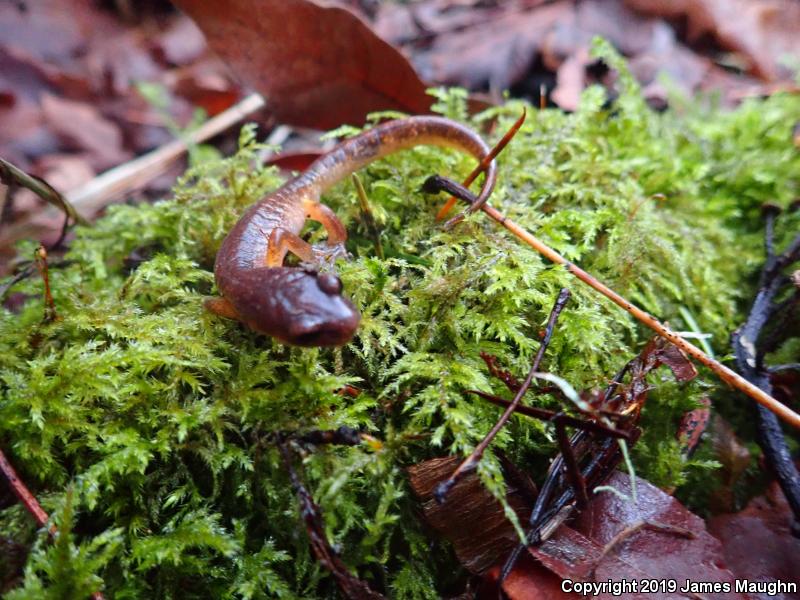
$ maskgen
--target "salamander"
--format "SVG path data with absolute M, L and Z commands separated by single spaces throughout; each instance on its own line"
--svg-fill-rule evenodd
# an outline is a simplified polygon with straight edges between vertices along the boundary
M 324 260 L 346 255 L 344 244 L 347 238 L 345 227 L 329 207 L 320 202 L 321 195 L 346 176 L 372 162 L 394 152 L 420 145 L 442 146 L 461 150 L 481 160 L 489 153 L 489 148 L 477 134 L 468 128 L 446 118 L 430 116 L 416 116 L 383 123 L 345 141 L 312 163 L 309 168 L 251 206 L 234 226 L 223 241 L 215 260 L 215 281 L 222 296 L 206 300 L 206 307 L 218 315 L 239 320 L 252 329 L 276 338 L 286 344 L 302 346 L 333 346 L 345 344 L 352 338 L 360 321 L 360 314 L 349 299 L 342 295 L 342 283 L 336 275 L 307 266 Z M 303 240 L 299 235 L 307 219 L 321 222 L 327 233 L 327 245 L 321 249 Z M 477 201 L 467 211 L 475 211 L 488 199 L 496 179 L 496 165 L 493 160 L 487 168 L 484 183 Z M 305 266 L 295 267 L 282 266 L 287 252 L 295 253 Z

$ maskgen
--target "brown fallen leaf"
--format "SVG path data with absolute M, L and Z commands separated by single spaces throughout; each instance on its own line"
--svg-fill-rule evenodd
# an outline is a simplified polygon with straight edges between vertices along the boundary
M 201 57 L 207 48 L 203 34 L 192 20 L 182 15 L 172 21 L 165 31 L 154 40 L 154 49 L 158 57 L 165 62 L 178 66 L 185 65 L 194 61 Z
M 673 498 L 645 480 L 637 479 L 637 502 L 633 504 L 630 476 L 616 471 L 607 482 L 622 495 L 607 492 L 596 494 L 588 508 L 566 525 L 562 525 L 546 542 L 528 549 L 527 558 L 518 562 L 503 584 L 503 590 L 511 600 L 527 600 L 571 598 L 576 596 L 561 591 L 560 580 L 593 582 L 654 579 L 675 579 L 681 586 L 687 580 L 733 585 L 733 574 L 726 568 L 720 542 L 707 532 L 703 520 L 689 511 Z M 485 574 L 479 598 L 494 598 L 500 565 L 517 542 L 514 530 L 505 519 L 500 505 L 482 486 L 473 472 L 454 487 L 445 504 L 437 505 L 432 497 L 436 484 L 450 474 L 458 461 L 456 456 L 427 461 L 408 469 L 412 488 L 422 501 L 426 521 L 453 544 L 458 558 L 470 571 Z M 673 593 L 656 594 L 661 598 L 745 598 L 749 596 L 736 593 L 681 593 L 677 590 Z M 523 500 L 526 494 L 518 488 L 510 488 L 508 501 L 523 520 L 529 507 Z M 629 591 L 622 597 L 633 599 L 654 598 L 654 594 Z M 611 598 L 609 592 L 599 598 Z
M 264 95 L 272 112 L 280 122 L 327 130 L 343 123 L 361 124 L 369 112 L 388 109 L 399 110 L 414 114 L 429 112 L 432 98 L 425 93 L 425 85 L 405 58 L 396 50 L 380 38 L 355 14 L 339 6 L 324 6 L 308 0 L 233 0 L 223 3 L 205 2 L 201 0 L 175 0 L 176 4 L 194 20 L 205 34 L 211 47 L 232 67 L 238 77 Z
M 277 166 L 279 169 L 287 171 L 301 171 L 306 169 L 324 153 L 317 151 L 310 151 L 308 152 L 282 152 L 271 157 L 265 161 L 265 165 L 272 166 Z
M 122 134 L 116 125 L 102 116 L 98 110 L 89 104 L 68 100 L 46 93 L 42 98 L 41 105 L 45 119 L 49 127 L 59 138 L 66 149 L 86 153 L 90 163 L 95 170 L 100 171 L 114 166 L 131 158 L 132 154 L 124 149 Z
M 558 600 L 579 598 L 579 594 L 563 592 L 561 588 L 563 579 L 543 566 L 529 555 L 525 554 L 519 560 L 517 565 L 507 577 L 503 584 L 503 590 L 508 600 Z M 476 596 L 477 600 L 497 600 L 498 596 L 497 589 L 500 571 L 499 565 L 492 568 L 484 577 L 481 585 Z
M 702 592 L 698 594 L 675 592 L 656 594 L 661 598 L 747 598 L 733 591 L 734 576 L 725 566 L 720 542 L 707 532 L 703 520 L 689 511 L 676 500 L 648 482 L 637 478 L 637 503 L 632 502 L 631 480 L 628 475 L 616 471 L 607 483 L 629 499 L 610 493 L 597 494 L 588 509 L 582 512 L 571 525 L 559 528 L 552 537 L 539 546 L 529 548 L 529 555 L 561 578 L 595 582 L 654 579 L 675 580 L 681 585 L 686 581 L 728 583 L 731 587 L 731 593 Z M 653 598 L 653 593 L 642 593 L 641 589 L 623 594 L 626 598 Z M 610 598 L 611 593 L 598 596 Z
M 710 420 L 711 414 L 711 402 L 709 398 L 705 396 L 699 400 L 701 406 L 693 410 L 686 412 L 682 417 L 676 433 L 676 437 L 684 454 L 689 455 L 694 451 L 699 444 L 702 436 L 706 429 Z
M 706 34 L 712 36 L 725 48 L 741 54 L 747 63 L 748 71 L 760 78 L 770 81 L 791 77 L 791 70 L 780 63 L 786 57 L 800 58 L 800 5 L 795 0 L 672 0 L 668 3 L 661 0 L 625 0 L 629 6 L 646 14 L 665 17 L 669 19 L 685 19 L 688 25 L 688 38 L 695 41 Z
M 629 68 L 642 85 L 644 97 L 653 104 L 661 105 L 666 102 L 667 93 L 659 79 L 665 74 L 677 88 L 689 93 L 697 89 L 712 64 L 708 59 L 697 55 L 677 41 L 674 30 L 663 21 L 637 13 L 626 6 L 622 0 L 589 0 L 579 4 L 572 13 L 561 18 L 547 36 L 542 47 L 542 60 L 547 67 L 557 71 L 557 85 L 551 98 L 565 110 L 577 110 L 581 91 L 590 82 L 584 72 L 594 61 L 589 55 L 590 42 L 597 34 L 607 39 L 629 60 Z
M 501 16 L 436 38 L 429 48 L 414 55 L 414 62 L 424 79 L 442 83 L 462 85 L 470 89 L 488 88 L 494 91 L 501 91 L 520 81 L 532 66 L 547 33 L 556 22 L 573 11 L 572 3 L 564 0 L 532 9 L 514 8 L 503 12 Z
M 790 529 L 792 514 L 785 497 L 774 481 L 765 495 L 754 499 L 740 513 L 720 515 L 711 518 L 708 525 L 709 531 L 721 541 L 725 560 L 731 570 L 739 578 L 754 581 L 774 582 L 778 580 L 796 582 L 800 567 L 800 539 L 792 535 Z M 754 598 L 775 598 L 780 599 L 799 598 L 800 594 L 780 594 L 775 595 L 755 594 Z
M 451 490 L 443 504 L 438 504 L 433 496 L 436 486 L 450 475 L 460 463 L 460 456 L 451 456 L 431 459 L 408 468 L 409 480 L 413 491 L 422 503 L 425 520 L 441 535 L 452 542 L 459 561 L 470 571 L 479 575 L 504 558 L 516 545 L 518 538 L 513 526 L 505 516 L 502 506 L 483 486 L 475 472 L 465 475 Z M 522 519 L 527 518 L 533 499 L 522 489 L 509 487 L 507 501 Z
M 710 499 L 711 509 L 717 512 L 729 512 L 736 509 L 736 500 L 734 490 L 737 483 L 744 473 L 750 463 L 751 457 L 749 450 L 742 443 L 729 423 L 720 415 L 716 415 L 711 425 L 711 440 L 715 459 L 721 463 L 722 467 L 716 475 L 721 481 L 720 487 L 714 490 Z

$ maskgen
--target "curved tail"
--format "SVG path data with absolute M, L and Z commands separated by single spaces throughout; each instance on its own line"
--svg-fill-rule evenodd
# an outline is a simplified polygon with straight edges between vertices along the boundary
M 469 154 L 481 161 L 489 154 L 490 149 L 477 133 L 458 123 L 442 117 L 428 116 L 414 116 L 381 124 L 343 142 L 329 153 L 316 160 L 301 177 L 307 183 L 311 183 L 322 193 L 353 172 L 380 158 L 398 151 L 421 145 L 428 145 L 453 148 Z M 484 183 L 474 207 L 479 207 L 487 200 L 493 189 L 496 181 L 496 163 L 494 159 L 486 169 Z

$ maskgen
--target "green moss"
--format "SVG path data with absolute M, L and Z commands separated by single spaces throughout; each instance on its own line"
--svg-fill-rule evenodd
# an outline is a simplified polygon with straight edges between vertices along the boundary
M 269 436 L 271 432 L 352 425 L 385 440 L 384 449 L 322 447 L 303 458 L 304 476 L 324 512 L 327 532 L 350 568 L 395 598 L 435 598 L 453 578 L 455 560 L 447 546 L 431 543 L 407 484 L 404 467 L 434 455 L 468 452 L 488 430 L 500 411 L 463 393 L 471 387 L 508 394 L 489 377 L 478 352 L 490 352 L 518 374 L 524 374 L 559 287 L 570 286 L 574 296 L 561 318 L 544 365 L 579 389 L 602 388 L 610 376 L 641 349 L 649 334 L 618 309 L 520 243 L 479 213 L 451 232 L 440 231 L 432 216 L 441 199 L 426 198 L 417 191 L 430 173 L 465 174 L 472 166 L 468 157 L 427 147 L 388 157 L 361 173 L 381 232 L 387 259 L 377 259 L 351 184 L 338 185 L 325 199 L 347 225 L 354 260 L 338 265 L 346 288 L 364 316 L 355 340 L 343 349 L 291 349 L 203 311 L 202 299 L 213 292 L 212 260 L 222 237 L 246 207 L 281 182 L 275 170 L 255 167 L 259 147 L 247 126 L 236 156 L 193 168 L 178 184 L 172 199 L 151 205 L 117 206 L 91 228 L 80 229 L 63 267 L 50 270 L 60 321 L 42 324 L 41 282 L 34 277 L 16 287 L 30 296 L 19 313 L 0 312 L 0 440 L 23 476 L 70 532 L 54 547 L 32 530 L 17 506 L 0 511 L 0 532 L 34 543 L 23 585 L 9 598 L 42 598 L 45 590 L 91 589 L 101 576 L 114 598 L 328 598 L 339 594 L 330 577 L 312 558 L 286 473 Z M 738 304 L 752 294 L 751 277 L 763 259 L 758 208 L 765 200 L 785 204 L 799 193 L 800 155 L 791 145 L 790 126 L 800 114 L 800 97 L 785 95 L 750 101 L 727 113 L 692 105 L 659 115 L 647 109 L 631 79 L 623 77 L 620 97 L 609 107 L 601 89 L 588 89 L 576 114 L 531 110 L 523 129 L 500 158 L 500 177 L 492 204 L 631 299 L 682 329 L 681 306 L 688 310 L 720 356 L 728 352 L 728 333 L 744 318 Z M 683 460 L 672 438 L 679 417 L 710 385 L 721 410 L 744 402 L 706 375 L 701 382 L 679 387 L 658 377 L 643 416 L 646 434 L 633 453 L 639 473 L 662 485 L 680 485 L 696 466 Z M 515 418 L 494 443 L 539 478 L 555 449 L 550 430 L 540 423 Z M 464 93 L 439 90 L 437 107 L 450 117 L 465 119 Z M 498 116 L 497 137 L 519 114 L 523 105 L 514 102 L 476 117 L 474 125 Z M 484 482 L 498 496 L 504 484 L 491 453 L 480 469 Z M 347 383 L 363 390 L 356 400 L 335 393 Z M 132 254 L 149 257 L 131 270 Z M 554 406 L 553 399 L 533 397 L 529 401 Z

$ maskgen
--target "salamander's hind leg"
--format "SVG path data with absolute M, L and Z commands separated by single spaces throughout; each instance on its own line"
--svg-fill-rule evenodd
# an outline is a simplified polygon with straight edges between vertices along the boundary
M 306 200 L 303 205 L 307 218 L 321 223 L 328 235 L 326 246 L 314 245 L 314 254 L 317 263 L 332 263 L 338 258 L 346 258 L 347 254 L 344 243 L 347 239 L 347 232 L 343 224 L 332 210 L 327 206 L 315 200 Z
M 285 229 L 280 228 L 276 228 L 269 234 L 267 254 L 265 260 L 265 266 L 270 267 L 281 267 L 287 253 L 291 252 L 300 258 L 302 261 L 310 263 L 316 262 L 314 251 L 311 245 L 295 234 Z
M 303 205 L 307 218 L 321 223 L 325 229 L 328 235 L 327 244 L 331 246 L 342 244 L 347 240 L 347 233 L 345 227 L 333 211 L 327 206 L 317 201 L 311 200 L 305 200 Z

